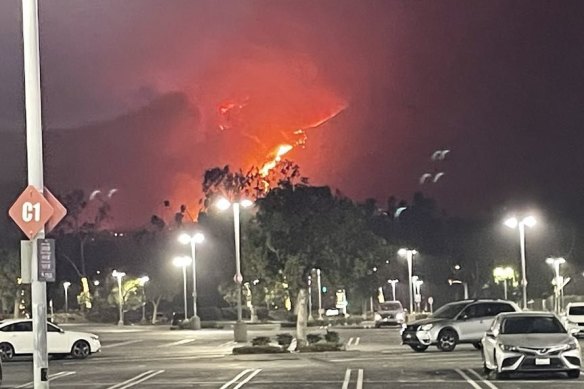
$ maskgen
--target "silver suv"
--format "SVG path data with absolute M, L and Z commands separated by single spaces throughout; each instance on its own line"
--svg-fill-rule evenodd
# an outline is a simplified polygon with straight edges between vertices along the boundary
M 520 308 L 513 302 L 501 300 L 483 299 L 479 300 L 468 300 L 450 303 L 443 306 L 428 318 L 415 321 L 402 326 L 402 344 L 407 344 L 414 350 L 420 352 L 424 351 L 431 345 L 436 345 L 440 351 L 453 351 L 458 343 L 471 343 L 475 348 L 480 349 L 482 336 L 489 328 L 495 316 L 504 312 L 519 312 Z

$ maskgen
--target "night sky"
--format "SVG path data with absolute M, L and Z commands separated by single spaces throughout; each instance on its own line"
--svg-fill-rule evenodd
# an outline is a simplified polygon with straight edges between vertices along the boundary
M 513 209 L 514 204 L 532 206 L 544 214 L 553 208 L 584 216 L 582 138 L 584 116 L 584 1 L 426 1 L 352 0 L 237 1 L 171 0 L 77 1 L 41 1 L 40 18 L 47 185 L 58 193 L 80 187 L 86 190 L 119 188 L 114 206 L 119 226 L 145 223 L 165 199 L 194 205 L 199 197 L 200 179 L 205 168 L 226 164 L 243 168 L 264 163 L 281 143 L 293 144 L 303 138 L 295 131 L 306 128 L 307 144 L 295 148 L 286 156 L 297 162 L 313 183 L 331 185 L 354 199 L 377 198 L 382 206 L 390 195 L 409 198 L 418 189 L 438 199 L 439 205 L 452 215 L 478 215 Z M 0 5 L 0 182 L 5 210 L 24 184 L 24 124 L 20 0 L 3 0 Z M 446 172 L 436 184 L 418 184 L 422 173 Z M 429 158 L 435 149 L 451 149 L 444 161 L 434 162 Z M 308 128 L 339 111 L 337 116 L 317 128 Z

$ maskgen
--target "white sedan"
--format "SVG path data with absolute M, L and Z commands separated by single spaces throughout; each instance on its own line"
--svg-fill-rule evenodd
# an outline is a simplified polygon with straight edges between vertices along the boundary
M 98 336 L 90 333 L 67 331 L 51 323 L 47 323 L 47 348 L 49 354 L 58 357 L 64 357 L 70 354 L 73 358 L 80 359 L 87 358 L 90 354 L 101 351 L 101 344 Z M 33 353 L 33 343 L 32 320 L 28 319 L 15 319 L 0 322 L 0 350 L 3 360 L 10 360 L 17 355 L 29 355 Z

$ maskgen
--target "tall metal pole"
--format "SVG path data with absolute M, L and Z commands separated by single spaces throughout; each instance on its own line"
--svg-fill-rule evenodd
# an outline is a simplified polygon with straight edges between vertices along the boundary
M 467 300 L 469 299 L 468 287 L 468 283 L 467 282 L 463 282 L 464 292 L 464 299 Z
M 146 308 L 145 310 L 146 304 L 145 289 L 145 285 L 142 285 L 142 320 L 141 318 L 142 323 L 145 323 L 146 321 Z
M 236 271 L 235 280 L 237 287 L 237 321 L 234 328 L 234 340 L 237 342 L 247 342 L 247 329 L 242 317 L 242 299 L 241 290 L 243 278 L 241 273 L 240 232 L 240 205 L 237 201 L 232 204 L 233 209 L 234 221 L 235 252 L 236 256 Z
M 321 275 L 321 270 L 317 269 L 317 277 L 318 297 L 318 316 L 319 320 L 323 320 L 322 298 L 322 294 Z
M 39 35 L 38 20 L 38 0 L 22 0 L 25 97 L 27 153 L 28 184 L 33 186 L 42 193 L 44 187 L 43 176 L 42 121 L 40 70 Z M 48 375 L 47 330 L 46 283 L 39 280 L 38 263 L 38 239 L 42 239 L 45 235 L 43 227 L 32 241 L 31 270 L 32 277 L 31 284 L 31 292 L 33 331 L 33 384 L 35 389 L 49 389 Z
M 184 304 L 184 318 L 186 321 L 188 317 L 187 302 L 187 277 L 186 264 L 183 264 L 183 284 Z
M 123 302 L 122 281 L 122 277 L 123 276 L 119 275 L 115 278 L 117 278 L 118 285 L 119 309 L 119 319 L 118 326 L 123 326 L 124 324 L 123 311 Z
M 505 279 L 503 280 L 504 290 L 504 299 L 506 300 L 508 299 L 507 284 L 507 279 Z
M 526 255 L 525 248 L 526 244 L 525 239 L 525 225 L 523 221 L 520 221 L 518 225 L 519 229 L 520 239 L 521 263 L 522 269 L 522 292 L 523 304 L 522 308 L 527 310 L 527 289 L 526 266 Z
M 65 313 L 68 314 L 68 287 L 64 287 L 65 306 Z
M 193 319 L 197 317 L 197 292 L 196 269 L 196 243 L 194 239 L 195 238 L 191 238 L 191 244 L 192 258 L 193 262 L 192 262 L 193 284 L 193 290 L 192 294 L 193 300 Z
M 408 266 L 409 288 L 409 313 L 412 314 L 414 313 L 413 308 L 413 290 L 412 277 L 412 273 L 413 251 L 408 249 L 406 253 L 406 255 Z
M 308 320 L 312 321 L 313 320 L 312 311 L 312 279 L 311 275 L 308 275 L 308 288 L 309 292 L 308 295 L 308 299 L 309 311 Z
M 396 287 L 395 282 L 393 282 L 391 283 L 392 289 L 392 297 L 393 301 L 396 301 Z

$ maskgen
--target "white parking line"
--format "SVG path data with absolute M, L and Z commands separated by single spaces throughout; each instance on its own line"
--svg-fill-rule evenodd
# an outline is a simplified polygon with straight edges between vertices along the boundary
M 103 345 L 102 348 L 103 349 L 118 347 L 124 346 L 126 345 L 138 343 L 144 341 L 142 340 L 128 340 L 130 341 L 126 341 L 118 343 Z
M 235 377 L 231 380 L 223 385 L 220 389 L 227 389 L 233 384 L 237 383 L 238 384 L 232 388 L 234 389 L 238 389 L 240 388 L 248 382 L 259 373 L 262 369 L 245 369 L 245 370 L 241 372 Z M 241 378 L 245 376 L 246 375 L 248 376 L 239 382 L 238 382 Z
M 190 338 L 192 339 L 185 339 L 170 343 L 161 345 L 158 347 L 170 347 L 175 346 L 182 345 L 193 342 L 197 339 L 193 338 Z
M 357 337 L 354 343 L 354 346 L 357 346 L 358 345 L 360 341 L 360 337 Z
M 351 375 L 352 369 L 347 369 L 345 373 L 344 381 L 343 382 L 342 389 L 348 389 L 351 379 Z M 357 378 L 356 389 L 362 389 L 363 387 L 363 369 L 358 369 L 357 374 Z
M 481 386 L 480 386 L 461 370 L 459 369 L 455 369 L 455 373 L 456 372 L 467 382 L 476 389 L 482 389 Z
M 487 386 L 492 389 L 498 389 L 498 387 L 493 384 L 487 380 L 486 380 L 479 374 L 475 371 L 471 369 L 466 369 L 467 371 L 476 377 Z
M 223 343 L 218 346 L 219 347 L 232 347 L 236 346 L 236 342 L 232 341 L 228 341 L 228 342 Z
M 350 337 L 347 343 L 347 347 L 351 346 L 355 338 L 351 337 Z
M 49 382 L 54 380 L 75 374 L 77 373 L 73 371 L 62 371 L 64 372 L 59 372 L 49 376 L 48 380 Z M 34 382 L 30 382 L 14 387 L 16 388 L 32 388 L 34 384 Z
M 125 389 L 133 386 L 164 372 L 164 370 L 159 370 L 157 371 L 153 370 L 149 370 L 125 381 L 114 385 L 107 388 L 108 389 Z

